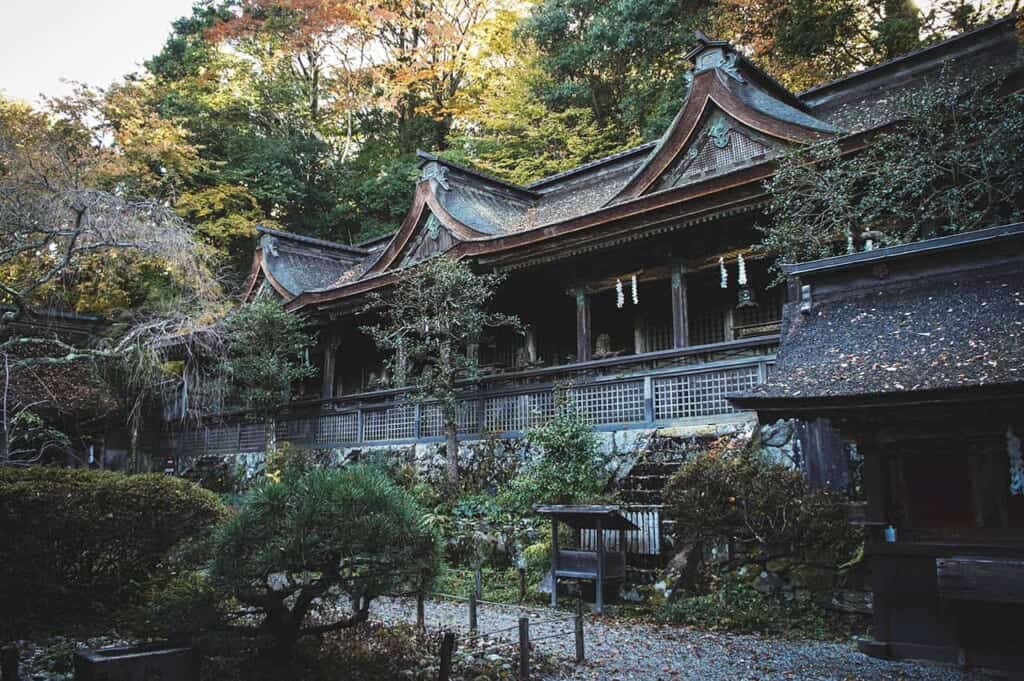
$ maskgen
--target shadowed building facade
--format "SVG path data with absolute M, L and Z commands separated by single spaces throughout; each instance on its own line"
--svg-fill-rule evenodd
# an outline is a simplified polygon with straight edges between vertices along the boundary
M 863 651 L 883 657 L 930 658 L 976 666 L 1024 670 L 1024 634 L 1014 623 L 1024 616 L 1024 463 L 1020 441 L 1024 430 L 1024 223 L 786 267 L 793 302 L 786 305 L 777 365 L 767 382 L 734 399 L 739 408 L 756 409 L 761 418 L 828 419 L 844 436 L 855 441 L 863 462 L 862 484 L 867 500 L 864 517 L 874 600 L 872 640 L 861 643 Z

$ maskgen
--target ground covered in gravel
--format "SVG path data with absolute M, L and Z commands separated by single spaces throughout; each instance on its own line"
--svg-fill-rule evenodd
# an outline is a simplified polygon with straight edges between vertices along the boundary
M 705 632 L 686 627 L 643 624 L 629 621 L 587 616 L 585 622 L 586 663 L 578 667 L 571 663 L 575 649 L 572 613 L 494 604 L 480 604 L 478 611 L 478 631 L 515 640 L 518 617 L 529 616 L 531 637 L 539 653 L 547 653 L 561 661 L 560 670 L 541 677 L 545 681 L 698 681 L 851 680 L 962 681 L 988 678 L 976 673 L 966 673 L 948 666 L 886 662 L 862 655 L 851 645 L 813 641 L 782 641 L 752 636 Z M 464 602 L 435 600 L 426 602 L 426 627 L 441 627 L 465 633 L 468 628 L 468 607 Z M 414 599 L 383 599 L 374 602 L 374 618 L 394 623 L 416 620 Z

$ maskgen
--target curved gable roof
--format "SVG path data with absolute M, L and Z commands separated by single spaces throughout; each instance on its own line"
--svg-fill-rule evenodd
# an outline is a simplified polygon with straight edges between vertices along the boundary
M 689 55 L 694 62 L 691 87 L 683 106 L 662 138 L 521 186 L 421 151 L 422 171 L 411 206 L 398 230 L 385 242 L 377 243 L 360 263 L 340 272 L 330 283 L 309 288 L 289 302 L 290 309 L 324 305 L 388 284 L 404 268 L 428 256 L 445 251 L 456 257 L 477 257 L 488 262 L 518 262 L 528 252 L 577 250 L 622 237 L 644 219 L 653 219 L 648 234 L 755 209 L 764 198 L 763 182 L 775 172 L 772 160 L 787 146 L 839 136 L 852 150 L 865 144 L 865 134 L 898 118 L 885 104 L 897 92 L 920 85 L 925 77 L 953 59 L 967 69 L 1021 53 L 1008 20 L 974 33 L 953 38 L 941 49 L 902 56 L 875 75 L 857 76 L 796 96 L 736 52 L 729 44 L 698 34 L 699 45 Z M 846 106 L 869 108 L 868 124 L 855 124 L 842 114 Z M 701 156 L 699 168 L 692 156 Z
M 658 180 L 698 143 L 698 133 L 704 129 L 716 111 L 724 114 L 729 128 L 742 127 L 785 144 L 814 142 L 839 133 L 837 128 L 811 115 L 800 100 L 741 56 L 727 43 L 711 40 L 702 34 L 697 34 L 701 43 L 690 55 L 695 64 L 690 90 L 682 107 L 645 164 L 638 169 L 609 203 L 616 203 L 635 198 L 654 188 Z
M 265 281 L 287 302 L 307 291 L 331 287 L 345 274 L 360 269 L 371 254 L 365 249 L 290 233 L 259 226 L 256 231 L 260 234 L 259 244 L 254 254 L 254 260 L 244 298 L 249 299 L 255 293 L 261 281 Z

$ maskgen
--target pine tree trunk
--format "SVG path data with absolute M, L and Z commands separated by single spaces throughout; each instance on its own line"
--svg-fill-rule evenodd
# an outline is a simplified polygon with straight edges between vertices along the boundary
M 139 447 L 139 417 L 137 414 L 132 416 L 131 420 L 130 451 L 129 457 L 132 469 L 132 473 L 138 474 L 142 472 L 141 467 L 141 463 Z
M 459 463 L 458 459 L 459 447 L 457 433 L 457 424 L 452 420 L 445 423 L 447 457 L 447 474 L 448 482 L 452 485 L 457 485 L 459 480 Z

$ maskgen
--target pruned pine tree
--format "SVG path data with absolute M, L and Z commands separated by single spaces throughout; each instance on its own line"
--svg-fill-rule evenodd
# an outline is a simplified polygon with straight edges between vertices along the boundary
M 363 328 L 387 355 L 386 366 L 388 376 L 396 387 L 410 387 L 415 401 L 436 403 L 441 412 L 446 438 L 447 467 L 449 483 L 458 483 L 458 411 L 459 381 L 475 379 L 479 370 L 475 347 L 487 329 L 502 326 L 520 327 L 518 319 L 511 315 L 489 311 L 488 307 L 503 276 L 496 274 L 475 274 L 468 263 L 440 255 L 420 264 L 400 279 L 390 294 L 374 296 L 367 309 L 380 312 L 380 323 Z
M 237 514 L 217 530 L 212 543 L 213 559 L 207 576 L 218 595 L 231 596 L 251 617 L 234 621 L 228 628 L 259 636 L 262 652 L 279 659 L 291 657 L 298 639 L 352 627 L 368 620 L 371 601 L 385 594 L 402 590 L 427 591 L 438 571 L 442 547 L 435 531 L 425 523 L 423 509 L 382 471 L 359 465 L 332 470 L 317 469 L 304 473 L 286 470 L 280 482 L 265 481 L 247 496 Z M 346 595 L 351 605 L 347 612 L 339 608 L 338 593 Z

